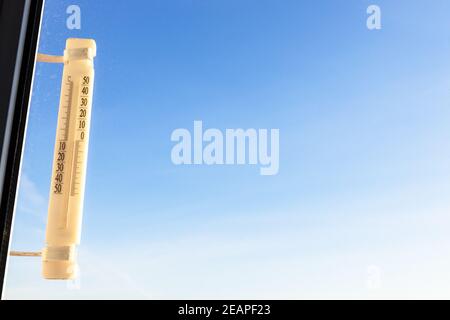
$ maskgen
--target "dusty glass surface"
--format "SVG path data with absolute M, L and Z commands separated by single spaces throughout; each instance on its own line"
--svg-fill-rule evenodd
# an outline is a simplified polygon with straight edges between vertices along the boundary
M 450 11 L 449 1 L 325 1 L 198 1 L 65 1 L 47 0 L 39 46 L 40 53 L 61 55 L 67 38 L 94 38 L 97 43 L 96 71 L 81 243 L 79 247 L 79 279 L 72 281 L 50 281 L 42 279 L 40 258 L 10 257 L 5 287 L 5 299 L 77 298 L 209 298 L 449 298 L 450 204 L 450 29 L 447 16 Z M 61 64 L 37 64 L 11 245 L 11 249 L 39 251 L 45 246 L 45 233 L 62 69 Z M 257 134 L 255 145 L 246 144 L 242 163 L 227 164 L 227 131 L 241 128 Z M 190 133 L 191 153 L 177 158 L 180 136 Z M 280 135 L 269 161 L 263 147 L 275 131 Z M 81 16 L 80 30 L 72 26 L 70 5 L 79 5 Z M 224 142 L 211 150 L 206 132 Z

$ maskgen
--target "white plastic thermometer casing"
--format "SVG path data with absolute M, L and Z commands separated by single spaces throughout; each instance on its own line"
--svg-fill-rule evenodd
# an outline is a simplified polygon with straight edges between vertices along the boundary
M 61 91 L 51 183 L 46 234 L 46 247 L 43 251 L 42 257 L 43 263 L 43 277 L 47 279 L 72 279 L 76 277 L 76 247 L 80 241 L 87 159 L 94 78 L 94 66 L 93 61 L 96 54 L 96 42 L 91 39 L 67 39 L 64 55 L 64 67 L 62 79 Z

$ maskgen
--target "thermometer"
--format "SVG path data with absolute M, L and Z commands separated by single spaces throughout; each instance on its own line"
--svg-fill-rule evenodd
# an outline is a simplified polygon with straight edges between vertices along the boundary
M 63 58 L 64 66 L 62 78 L 58 117 L 49 200 L 46 234 L 46 247 L 42 250 L 43 275 L 44 279 L 72 279 L 76 277 L 76 247 L 80 241 L 88 149 L 93 87 L 94 81 L 94 68 L 93 61 L 96 54 L 96 42 L 91 39 L 72 39 L 67 39 Z

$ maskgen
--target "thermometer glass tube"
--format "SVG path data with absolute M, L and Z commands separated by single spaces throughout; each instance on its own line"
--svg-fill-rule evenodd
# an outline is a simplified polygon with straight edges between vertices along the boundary
M 80 239 L 88 149 L 93 87 L 94 81 L 94 69 L 93 60 L 96 54 L 96 45 L 93 39 L 68 39 L 64 53 L 64 67 L 61 86 L 61 90 L 51 183 L 46 234 L 46 246 L 42 252 L 43 268 L 43 277 L 47 279 L 73 279 L 76 275 L 76 247 L 79 243 Z

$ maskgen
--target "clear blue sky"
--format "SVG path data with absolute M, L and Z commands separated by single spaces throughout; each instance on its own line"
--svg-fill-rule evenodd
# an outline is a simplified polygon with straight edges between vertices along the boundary
M 450 2 L 442 0 L 392 1 L 383 0 L 313 1 L 238 0 L 78 1 L 82 15 L 82 30 L 67 30 L 65 10 L 73 1 L 47 0 L 39 48 L 42 53 L 61 54 L 67 37 L 95 38 L 98 49 L 82 239 L 80 250 L 81 285 L 41 281 L 39 259 L 10 258 L 5 298 L 337 298 L 450 297 L 450 210 Z M 15 250 L 40 250 L 44 245 L 45 225 L 62 67 L 58 65 L 41 64 L 37 65 L 12 245 Z M 177 128 L 192 128 L 194 120 L 202 120 L 205 128 L 280 128 L 280 170 L 277 176 L 260 176 L 257 166 L 173 166 L 170 157 L 172 131 Z M 366 27 L 366 8 L 373 3 L 382 7 L 382 30 L 370 32 Z M 367 287 L 376 269 L 379 288 Z

